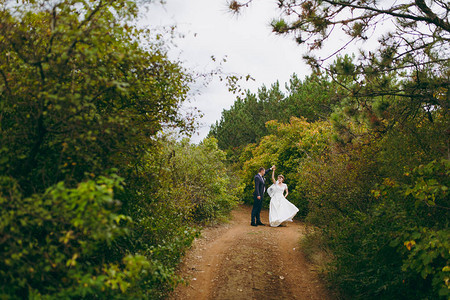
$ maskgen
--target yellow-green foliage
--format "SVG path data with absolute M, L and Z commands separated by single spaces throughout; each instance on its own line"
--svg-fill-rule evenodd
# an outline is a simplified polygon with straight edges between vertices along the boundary
M 277 167 L 275 176 L 282 173 L 285 177 L 289 188 L 289 200 L 295 204 L 300 209 L 299 216 L 306 216 L 308 204 L 303 196 L 304 192 L 301 187 L 302 178 L 301 173 L 301 167 L 304 162 L 310 160 L 312 155 L 322 154 L 327 152 L 331 135 L 331 127 L 329 123 L 320 121 L 312 123 L 307 122 L 304 118 L 298 118 L 292 117 L 289 124 L 283 124 L 276 121 L 270 121 L 265 124 L 271 134 L 265 136 L 257 146 L 251 145 L 242 153 L 247 159 L 244 164 L 243 171 L 243 178 L 245 183 L 244 198 L 246 202 L 252 202 L 253 182 L 253 178 L 260 166 L 267 168 L 274 164 Z M 268 186 L 272 181 L 270 178 L 271 174 L 266 175 Z M 269 199 L 266 197 L 265 202 L 268 203 Z

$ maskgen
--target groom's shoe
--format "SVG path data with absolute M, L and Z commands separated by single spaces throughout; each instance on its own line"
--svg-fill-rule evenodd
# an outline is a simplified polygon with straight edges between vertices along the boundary
M 267 226 L 261 222 L 257 222 L 256 225 L 263 226 Z
M 251 223 L 251 226 L 257 226 L 257 224 L 255 223 Z

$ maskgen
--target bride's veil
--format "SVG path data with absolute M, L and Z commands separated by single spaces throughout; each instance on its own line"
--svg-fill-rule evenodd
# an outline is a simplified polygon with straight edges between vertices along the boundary
M 274 196 L 275 192 L 275 186 L 273 183 L 267 190 L 268 195 L 272 198 Z

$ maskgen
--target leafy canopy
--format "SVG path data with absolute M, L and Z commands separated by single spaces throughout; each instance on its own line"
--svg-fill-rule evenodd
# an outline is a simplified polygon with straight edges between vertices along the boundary
M 138 3 L 134 1 L 62 1 L 0 1 L 0 143 L 3 155 L 0 171 L 17 178 L 27 195 L 34 191 L 42 191 L 50 185 L 62 180 L 76 182 L 85 176 L 86 172 L 99 175 L 106 168 L 116 167 L 120 168 L 141 158 L 146 148 L 163 126 L 175 125 L 184 130 L 193 130 L 192 120 L 182 118 L 178 112 L 179 107 L 186 97 L 191 77 L 180 65 L 169 60 L 160 42 L 151 30 L 138 28 L 132 22 L 138 15 Z

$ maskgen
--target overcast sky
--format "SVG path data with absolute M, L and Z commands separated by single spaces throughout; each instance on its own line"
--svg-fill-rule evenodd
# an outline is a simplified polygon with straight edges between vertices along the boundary
M 292 38 L 278 36 L 271 32 L 270 21 L 279 15 L 275 0 L 256 0 L 238 16 L 231 15 L 226 6 L 226 0 L 168 0 L 164 6 L 154 5 L 148 15 L 146 23 L 153 26 L 177 25 L 177 32 L 184 34 L 184 38 L 177 40 L 177 47 L 170 51 L 171 56 L 182 61 L 185 67 L 201 72 L 207 72 L 217 67 L 218 63 L 212 62 L 211 56 L 216 57 L 218 61 L 226 57 L 227 61 L 223 66 L 223 72 L 243 76 L 250 74 L 256 81 L 242 82 L 242 87 L 255 93 L 263 84 L 268 87 L 278 80 L 283 88 L 294 72 L 301 78 L 310 73 L 310 69 L 302 60 L 303 48 L 297 45 Z M 236 99 L 236 95 L 229 93 L 224 83 L 215 78 L 207 87 L 197 86 L 201 95 L 192 96 L 190 105 L 197 107 L 205 114 L 200 121 L 202 125 L 197 133 L 192 139 L 194 143 L 201 141 L 209 131 L 210 125 L 219 120 L 224 109 L 229 109 Z

